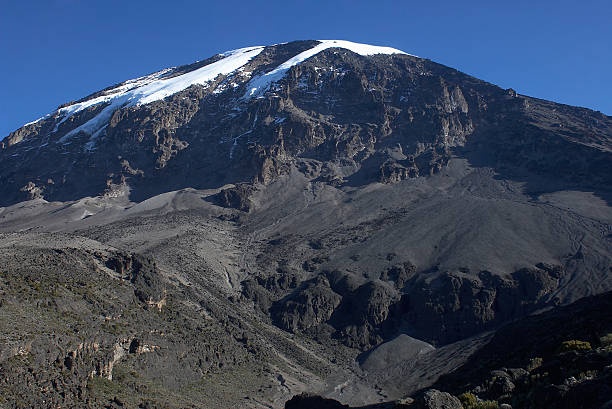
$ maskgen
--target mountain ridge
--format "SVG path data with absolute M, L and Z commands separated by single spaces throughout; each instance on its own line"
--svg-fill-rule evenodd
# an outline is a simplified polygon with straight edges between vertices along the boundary
M 312 117 L 309 113 L 309 87 L 316 87 L 319 67 L 311 61 L 329 59 L 327 47 L 335 44 L 304 41 L 267 47 L 235 50 L 223 58 L 214 57 L 188 71 L 178 66 L 177 76 L 159 80 L 149 76 L 130 81 L 145 81 L 144 86 L 131 91 L 129 82 L 85 98 L 83 102 L 65 106 L 54 114 L 14 132 L 2 142 L 4 162 L 16 161 L 10 169 L 19 168 L 29 150 L 51 151 L 56 163 L 66 162 L 61 155 L 75 156 L 73 162 L 61 166 L 63 171 L 46 169 L 45 174 L 6 170 L 0 171 L 5 186 L 12 185 L 12 192 L 6 192 L 4 205 L 31 197 L 66 198 L 66 192 L 75 190 L 75 173 L 94 166 L 99 175 L 87 185 L 97 184 L 86 195 L 102 195 L 109 185 L 129 184 L 132 189 L 167 174 L 163 169 L 177 158 L 195 149 L 222 152 L 232 159 L 236 150 L 250 165 L 231 172 L 244 175 L 234 180 L 185 181 L 182 185 L 168 186 L 165 190 L 187 187 L 210 188 L 228 183 L 257 181 L 265 183 L 284 171 L 291 159 L 302 154 L 319 156 L 323 153 L 326 160 L 347 159 L 356 170 L 354 179 L 364 173 L 367 163 L 375 163 L 382 175 L 367 175 L 368 180 L 394 181 L 436 171 L 443 167 L 451 148 L 464 145 L 467 136 L 486 126 L 496 129 L 498 119 L 490 118 L 488 104 L 478 100 L 494 95 L 508 107 L 502 115 L 511 116 L 530 109 L 536 114 L 543 109 L 546 118 L 557 109 L 536 100 L 523 97 L 423 59 L 405 54 L 377 54 L 368 57 L 360 56 L 355 61 L 368 62 L 369 70 L 385 68 L 388 78 L 367 77 L 362 67 L 343 72 L 323 66 L 324 74 L 336 78 L 325 94 L 320 96 Z M 378 160 L 372 159 L 381 138 L 373 138 L 372 133 L 381 133 L 382 139 L 393 134 L 393 127 L 404 127 L 414 122 L 411 133 L 426 133 L 425 141 L 415 143 L 409 137 L 402 149 L 408 149 L 407 156 L 400 151 L 396 157 L 412 156 L 420 159 L 406 165 L 385 153 Z M 610 149 L 604 134 L 612 127 L 610 118 L 576 110 L 579 114 L 558 119 L 576 126 L 559 135 L 586 131 L 594 136 L 590 148 Z M 395 94 L 386 102 L 383 90 L 387 81 L 402 81 L 393 70 L 404 70 L 397 64 L 409 64 L 412 78 L 402 86 L 439 87 L 439 94 L 434 99 L 424 94 L 417 98 Z M 277 83 L 284 95 L 268 89 L 265 96 L 243 100 L 253 76 L 260 79 L 297 56 L 316 51 L 316 47 L 325 48 L 306 59 L 298 58 L 299 63 L 263 85 L 263 89 Z M 359 130 L 351 131 L 338 108 L 332 113 L 324 104 L 331 104 L 338 92 L 345 109 L 364 109 L 372 105 Z M 167 82 L 208 69 L 217 79 L 207 78 L 205 85 L 185 87 L 190 81 L 179 82 L 179 87 L 166 92 Z M 213 66 L 243 52 L 258 53 L 238 61 L 242 65 L 220 80 Z M 310 72 L 300 81 L 312 81 L 290 85 L 300 93 L 298 106 L 284 87 L 302 68 Z M 120 159 L 97 159 L 99 155 L 80 155 L 96 149 L 96 142 Z M 210 112 L 199 103 L 187 102 L 190 98 L 205 99 L 219 107 Z M 426 103 L 422 120 L 415 122 L 414 103 Z M 355 45 L 357 51 L 364 47 L 363 53 L 400 51 Z M 345 94 L 351 86 L 360 105 L 352 107 Z M 462 92 L 459 82 L 473 92 L 469 105 Z M 329 138 L 341 143 L 339 152 L 330 152 Z M 345 58 L 332 54 L 336 65 L 353 64 Z M 427 79 L 443 73 L 445 79 L 438 86 Z M 23 147 L 24 153 L 15 151 L 24 139 L 33 146 Z M 219 162 L 210 170 L 217 173 L 228 164 Z M 148 101 L 149 93 L 155 98 L 165 96 L 167 100 Z M 519 118 L 520 126 L 532 118 Z M 250 64 L 261 74 L 252 75 Z M 553 120 L 548 120 L 547 128 L 556 126 Z M 257 123 L 260 113 L 265 124 Z M 298 132 L 297 139 L 286 133 Z M 181 178 L 193 179 L 188 173 Z M 283 123 L 289 117 L 294 123 Z M 196 135 L 189 127 L 198 128 Z

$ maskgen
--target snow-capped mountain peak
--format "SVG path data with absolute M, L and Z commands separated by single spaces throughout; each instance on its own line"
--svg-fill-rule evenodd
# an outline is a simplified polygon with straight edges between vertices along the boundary
M 63 135 L 57 142 L 64 143 L 80 132 L 90 135 L 90 141 L 84 147 L 88 150 L 94 147 L 96 139 L 105 128 L 114 112 L 119 109 L 149 104 L 158 101 L 182 91 L 194 85 L 205 85 L 216 79 L 220 75 L 231 76 L 241 69 L 265 49 L 262 45 L 231 50 L 218 55 L 222 58 L 194 70 L 178 75 L 171 75 L 175 72 L 174 68 L 165 69 L 149 75 L 126 81 L 116 87 L 97 93 L 93 97 L 67 105 L 37 120 L 23 126 L 27 126 L 54 117 L 55 121 L 54 131 L 57 132 L 59 126 L 74 115 L 99 104 L 108 104 L 97 115 Z M 271 84 L 282 79 L 290 68 L 329 48 L 342 48 L 364 56 L 370 56 L 380 54 L 408 54 L 393 48 L 363 44 L 342 40 L 320 40 L 312 47 L 290 58 L 275 68 L 250 79 L 243 97 L 243 101 L 260 96 L 268 90 Z M 243 73 L 242 81 L 249 79 L 250 73 Z

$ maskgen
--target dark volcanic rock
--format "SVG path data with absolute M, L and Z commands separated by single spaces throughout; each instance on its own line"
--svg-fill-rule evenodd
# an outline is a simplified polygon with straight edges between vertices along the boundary
M 225 207 L 232 208 L 247 212 L 251 209 L 252 203 L 250 199 L 251 194 L 255 191 L 254 187 L 252 185 L 244 184 L 239 184 L 234 187 L 221 190 L 222 191 L 212 197 L 218 205 Z
M 416 266 L 409 262 L 406 262 L 399 265 L 395 265 L 391 267 L 382 273 L 381 274 L 380 279 L 383 281 L 389 281 L 393 282 L 395 287 L 400 290 L 403 289 L 407 281 L 415 275 L 416 271 Z
M 271 311 L 275 322 L 282 328 L 291 331 L 311 330 L 322 324 L 328 324 L 335 330 L 334 335 L 348 346 L 362 350 L 367 350 L 396 335 L 403 330 L 416 337 L 436 344 L 447 344 L 495 327 L 507 321 L 522 317 L 547 305 L 555 305 L 555 299 L 550 296 L 558 287 L 562 272 L 558 266 L 547 266 L 540 264 L 537 268 L 519 270 L 506 278 L 484 271 L 475 276 L 462 272 L 437 273 L 432 278 L 415 275 L 415 268 L 410 262 L 388 268 L 380 276 L 403 289 L 401 294 L 388 283 L 376 280 L 363 283 L 350 274 L 335 271 L 326 273 L 306 282 L 291 294 L 275 302 Z M 265 280 L 254 281 L 244 282 L 243 294 L 267 312 L 272 300 L 287 292 L 277 288 L 272 294 L 264 289 L 267 284 Z
M 273 313 L 273 317 L 280 327 L 291 331 L 304 330 L 326 322 L 331 316 L 335 309 L 339 304 L 342 298 L 341 296 L 333 291 L 329 285 L 329 281 L 324 276 L 320 276 L 306 283 L 293 294 L 286 299 L 280 301 L 275 307 Z
M 122 277 L 130 281 L 135 287 L 135 295 L 145 304 L 158 306 L 160 309 L 164 302 L 165 292 L 164 286 L 159 273 L 153 261 L 139 255 L 127 255 L 120 253 L 115 256 L 106 260 L 106 266 L 114 270 Z
M 363 350 L 381 343 L 385 334 L 385 328 L 384 324 L 389 315 L 390 308 L 395 300 L 392 291 L 385 285 L 375 281 L 371 281 L 361 286 L 342 299 L 342 303 L 332 318 L 331 322 L 339 331 L 338 336 L 346 345 Z
M 216 188 L 228 183 L 271 183 L 297 163 L 314 159 L 322 163 L 320 179 L 333 185 L 396 182 L 406 179 L 433 174 L 445 169 L 452 154 L 466 157 L 476 164 L 495 168 L 498 172 L 530 180 L 529 174 L 557 179 L 555 187 L 581 185 L 606 195 L 610 184 L 612 119 L 599 113 L 517 95 L 427 60 L 403 54 L 362 56 L 345 49 L 328 49 L 291 68 L 271 89 L 259 98 L 243 99 L 249 77 L 239 73 L 222 76 L 205 85 L 193 86 L 165 99 L 144 105 L 118 109 L 111 114 L 107 126 L 94 137 L 82 131 L 65 139 L 61 138 L 101 112 L 107 106 L 100 103 L 65 119 L 59 110 L 49 117 L 10 133 L 0 148 L 0 206 L 39 196 L 49 200 L 65 200 L 104 194 L 108 182 L 126 181 L 132 199 L 140 200 L 159 193 L 187 187 Z M 268 47 L 244 67 L 256 76 L 317 43 L 309 40 Z M 179 67 L 165 75 L 170 78 L 218 60 L 218 56 L 200 63 Z M 249 206 L 229 192 L 221 200 L 244 210 Z M 332 170 L 338 163 L 347 164 L 341 175 Z M 86 101 L 113 89 L 109 89 L 82 99 Z
M 420 409 L 464 409 L 458 398 L 448 393 L 434 389 L 430 389 L 415 398 L 414 407 Z
M 541 269 L 541 268 L 517 270 L 510 277 L 504 278 L 485 271 L 475 276 L 458 273 L 443 273 L 432 279 L 418 279 L 408 284 L 408 288 L 399 305 L 400 320 L 408 324 L 412 334 L 418 338 L 443 344 L 455 341 L 493 327 L 509 320 L 523 316 L 554 301 L 550 296 L 558 288 L 561 271 L 557 268 Z

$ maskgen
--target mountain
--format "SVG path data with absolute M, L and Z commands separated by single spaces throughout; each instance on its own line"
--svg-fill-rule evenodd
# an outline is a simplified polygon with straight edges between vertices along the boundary
M 367 46 L 340 41 L 304 41 L 265 47 L 253 47 L 231 51 L 188 66 L 168 69 L 102 90 L 78 101 L 62 105 L 56 111 L 8 135 L 2 146 L 2 206 L 39 196 L 51 200 L 70 200 L 102 194 L 112 185 L 129 187 L 133 200 L 141 200 L 163 192 L 188 187 L 213 189 L 227 183 L 258 182 L 265 184 L 286 173 L 291 166 L 303 169 L 303 173 L 337 183 L 357 185 L 373 182 L 394 182 L 437 172 L 445 167 L 454 151 L 475 163 L 534 184 L 533 189 L 541 193 L 550 184 L 531 180 L 532 174 L 559 179 L 553 188 L 590 189 L 605 196 L 610 183 L 610 118 L 598 113 L 516 95 L 443 66 L 388 48 Z
M 0 143 L 0 306 L 4 316 L 0 354 L 0 395 L 13 406 L 242 407 L 280 407 L 296 393 L 313 392 L 355 406 L 394 400 L 427 388 L 483 350 L 495 332 L 506 323 L 612 289 L 612 118 L 600 113 L 517 94 L 433 62 L 390 48 L 326 39 L 233 50 L 193 64 L 168 69 L 110 87 L 70 103 L 12 133 Z

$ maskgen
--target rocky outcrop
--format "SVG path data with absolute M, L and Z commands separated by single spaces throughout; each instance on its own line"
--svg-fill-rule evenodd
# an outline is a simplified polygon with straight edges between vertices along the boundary
M 507 278 L 484 271 L 475 276 L 459 272 L 447 272 L 430 279 L 418 279 L 411 282 L 398 305 L 398 312 L 401 316 L 401 320 L 409 326 L 412 335 L 418 338 L 438 343 L 449 343 L 490 328 L 507 321 L 521 317 L 547 305 L 555 305 L 556 301 L 552 295 L 559 285 L 562 272 L 560 266 L 547 266 L 540 263 L 539 267 L 520 269 Z
M 39 199 L 43 198 L 43 188 L 42 188 L 38 186 L 34 183 L 30 181 L 24 186 L 20 189 L 20 191 L 25 193 L 26 195 L 26 200 L 30 200 Z
M 287 298 L 277 303 L 272 313 L 274 320 L 282 328 L 292 331 L 303 331 L 328 321 L 336 308 L 340 304 L 342 297 L 331 289 L 329 282 L 326 277 L 320 276 L 312 280 L 307 282 L 293 294 Z
M 385 285 L 374 280 L 359 287 L 342 299 L 342 303 L 332 318 L 331 322 L 338 331 L 337 335 L 346 345 L 363 350 L 381 343 L 389 331 L 385 324 L 389 316 L 391 307 L 396 301 L 392 291 Z
M 390 267 L 386 270 L 382 272 L 380 276 L 380 280 L 383 281 L 392 282 L 395 288 L 399 290 L 403 289 L 408 281 L 415 276 L 416 272 L 416 266 L 409 262 L 405 262 L 403 263 L 394 265 Z
M 218 205 L 229 208 L 233 208 L 247 212 L 251 209 L 252 205 L 250 197 L 256 189 L 253 186 L 248 184 L 239 184 L 234 187 L 223 189 L 217 194 L 212 197 L 212 200 Z
M 105 262 L 106 266 L 113 270 L 122 278 L 129 281 L 135 288 L 134 292 L 140 301 L 150 306 L 153 306 L 161 310 L 165 302 L 166 293 L 163 282 L 158 271 L 155 263 L 151 260 L 136 254 L 127 255 L 123 253 L 118 253 L 114 257 L 108 258 L 102 257 Z
M 329 273 L 329 278 L 325 275 L 320 275 L 297 288 L 292 294 L 275 302 L 271 310 L 274 322 L 282 328 L 293 332 L 310 330 L 316 332 L 321 328 L 316 328 L 324 324 L 330 324 L 336 331 L 335 336 L 339 338 L 348 346 L 363 349 L 381 343 L 385 332 L 385 323 L 394 300 L 392 292 L 386 285 L 376 282 L 368 282 L 357 287 L 345 276 L 339 277 L 337 273 Z M 261 298 L 260 294 L 253 290 L 251 285 L 245 295 L 250 296 L 256 301 Z
M 420 409 L 463 409 L 463 406 L 458 398 L 448 393 L 434 389 L 430 389 L 421 394 L 416 397 L 414 404 L 409 406 Z
M 396 335 L 400 329 L 417 338 L 440 345 L 450 343 L 496 327 L 505 322 L 525 316 L 534 311 L 557 302 L 552 295 L 559 286 L 563 272 L 560 266 L 540 264 L 532 269 L 525 268 L 518 270 L 506 278 L 486 271 L 474 275 L 465 270 L 461 272 L 436 272 L 430 276 L 416 275 L 416 267 L 407 261 L 389 268 L 380 274 L 381 280 L 361 282 L 350 275 L 337 271 L 327 272 L 305 282 L 296 289 L 291 289 L 287 277 L 280 286 L 275 278 L 244 281 L 243 286 L 243 295 L 254 302 L 264 312 L 270 311 L 273 321 L 282 328 L 289 331 L 327 332 L 331 325 L 334 336 L 350 347 L 365 350 L 371 348 Z

